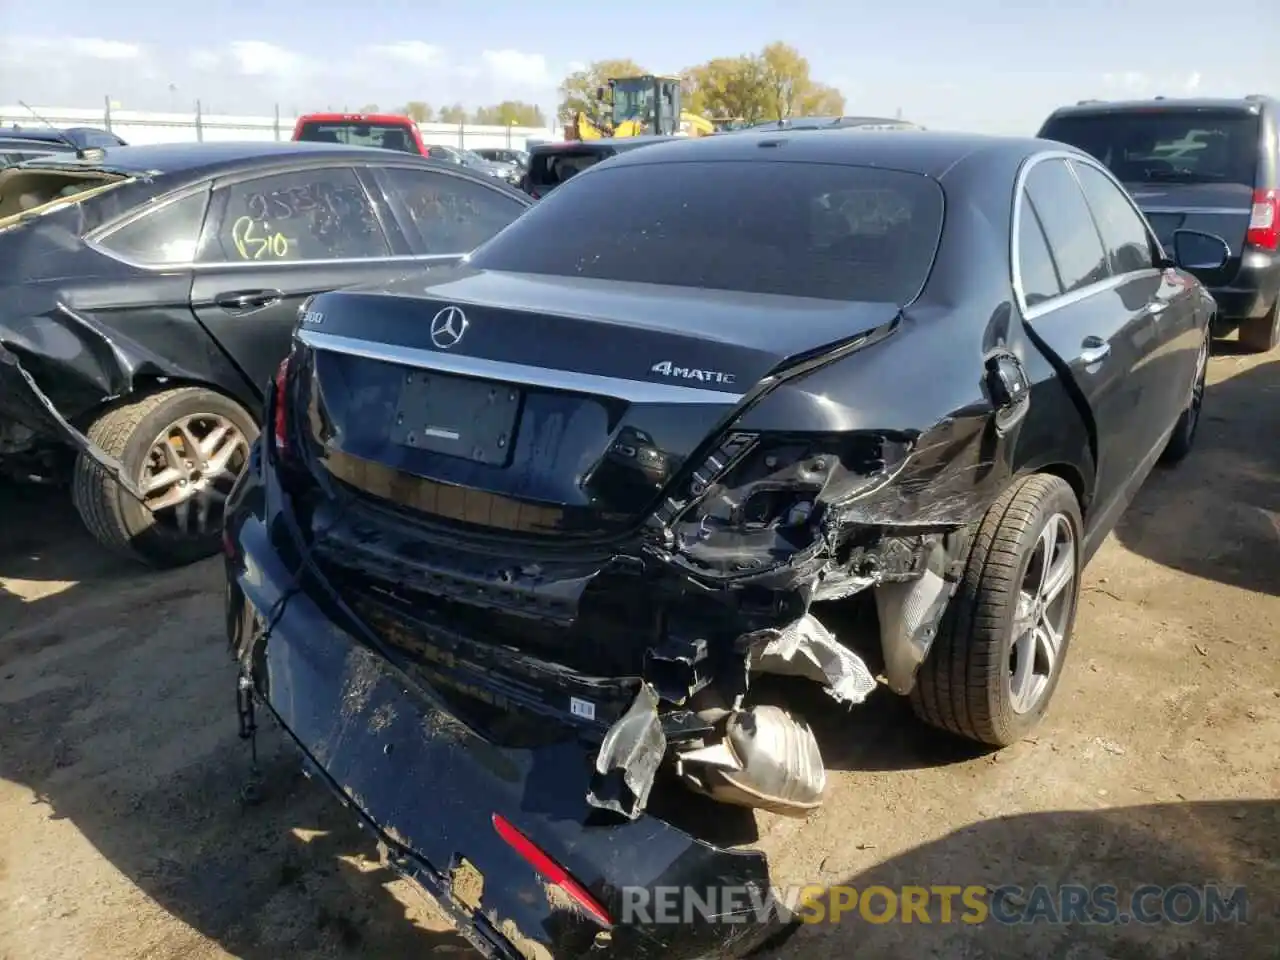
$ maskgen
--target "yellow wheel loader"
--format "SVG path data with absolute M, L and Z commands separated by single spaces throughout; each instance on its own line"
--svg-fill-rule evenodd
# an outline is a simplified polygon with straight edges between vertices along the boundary
M 646 75 L 633 77 L 609 79 L 607 88 L 601 87 L 597 92 L 597 101 L 608 110 L 609 121 L 599 123 L 580 111 L 566 127 L 566 139 L 587 140 L 609 137 L 620 138 L 649 135 L 683 136 L 705 136 L 715 132 L 715 126 L 705 118 L 681 109 L 681 90 L 679 77 Z

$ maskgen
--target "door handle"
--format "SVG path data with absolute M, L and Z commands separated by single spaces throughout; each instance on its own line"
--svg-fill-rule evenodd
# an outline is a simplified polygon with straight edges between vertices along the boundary
M 260 289 L 262 290 L 236 291 L 217 294 L 214 298 L 215 304 L 222 309 L 230 311 L 242 311 L 264 307 L 279 301 L 284 295 L 278 290 Z
M 1157 300 L 1149 303 L 1148 308 L 1150 314 L 1157 316 L 1167 310 L 1170 305 L 1168 301 Z
M 1109 355 L 1111 348 L 1109 343 L 1096 336 L 1089 336 L 1084 339 L 1079 359 L 1084 365 L 1092 365 L 1101 361 Z

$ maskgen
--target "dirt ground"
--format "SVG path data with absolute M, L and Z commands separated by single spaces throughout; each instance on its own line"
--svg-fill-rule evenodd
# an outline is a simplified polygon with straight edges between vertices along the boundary
M 901 702 L 884 693 L 851 713 L 831 705 L 812 716 L 832 769 L 829 797 L 819 817 L 772 827 L 786 854 L 780 866 L 816 882 L 911 884 L 1222 883 L 1248 886 L 1248 925 L 1023 926 L 846 922 L 805 927 L 774 953 L 775 960 L 821 956 L 987 958 L 1280 958 L 1280 662 L 1280 359 L 1237 356 L 1229 345 L 1213 360 L 1199 447 L 1181 468 L 1157 472 L 1088 570 L 1074 642 L 1054 709 L 1039 735 L 998 755 L 978 755 L 919 728 Z M 113 562 L 92 544 L 61 499 L 47 491 L 4 489 L 0 499 L 0 960 L 106 960 L 467 957 L 467 948 L 411 889 L 378 868 L 372 842 L 322 789 L 301 777 L 275 731 L 264 731 L 265 801 L 246 808 L 237 799 L 248 761 L 234 719 L 232 673 L 223 637 L 220 566 L 215 562 L 159 576 Z

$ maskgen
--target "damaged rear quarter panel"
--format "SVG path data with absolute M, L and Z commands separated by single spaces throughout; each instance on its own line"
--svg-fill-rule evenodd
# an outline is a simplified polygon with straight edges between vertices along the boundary
M 871 525 L 953 528 L 974 522 L 1016 477 L 1046 468 L 1065 474 L 1087 505 L 1093 481 L 1093 454 L 1088 428 L 1050 363 L 1028 336 L 1013 310 L 1007 276 L 973 278 L 971 296 L 985 296 L 986 310 L 957 310 L 954 303 L 919 303 L 904 310 L 898 329 L 883 340 L 778 386 L 742 417 L 736 428 L 751 432 L 788 431 L 801 423 L 814 432 L 861 432 L 914 436 L 909 460 L 893 481 L 873 493 L 850 501 L 841 513 L 849 522 Z M 1029 412 L 1010 428 L 1000 428 L 985 379 L 984 360 L 995 352 L 1015 356 L 1031 385 Z M 948 243 L 944 243 L 938 270 L 946 270 Z
M 211 386 L 255 411 L 261 399 L 197 323 L 189 304 L 191 281 L 190 273 L 148 274 L 144 280 L 129 274 L 129 268 L 119 265 L 103 268 L 107 275 L 28 283 L 18 287 L 0 288 L 0 340 L 19 360 L 66 419 L 77 420 L 104 403 L 136 392 L 142 383 L 160 378 Z M 114 265 L 110 258 L 93 255 L 95 260 Z

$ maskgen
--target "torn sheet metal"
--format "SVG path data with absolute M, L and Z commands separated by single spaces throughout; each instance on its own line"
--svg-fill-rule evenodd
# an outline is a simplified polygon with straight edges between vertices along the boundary
M 838 641 L 813 614 L 807 614 L 782 630 L 761 631 L 751 638 L 748 653 L 748 666 L 751 671 L 805 678 L 824 685 L 829 695 L 838 701 L 852 705 L 862 703 L 876 687 L 876 680 L 861 658 Z
M 592 807 L 613 811 L 634 821 L 643 812 L 658 769 L 666 753 L 667 743 L 658 714 L 659 697 L 651 686 L 644 683 L 629 709 L 607 732 L 596 757 L 595 771 L 586 797 Z
M 0 345 L 0 390 L 5 393 L 4 402 L 21 406 L 26 415 L 43 424 L 48 424 L 52 431 L 66 439 L 72 447 L 82 452 L 132 497 L 145 506 L 145 497 L 136 484 L 128 477 L 119 461 L 105 453 L 66 419 L 19 361 L 17 356 Z

